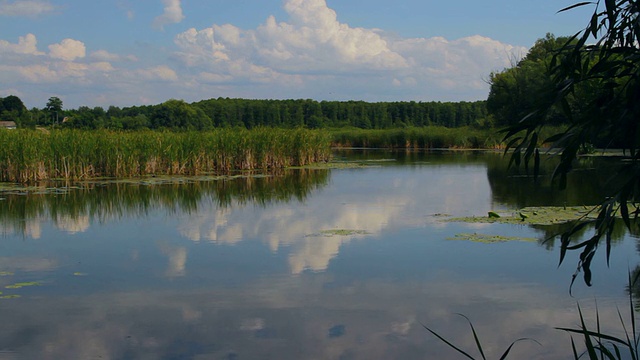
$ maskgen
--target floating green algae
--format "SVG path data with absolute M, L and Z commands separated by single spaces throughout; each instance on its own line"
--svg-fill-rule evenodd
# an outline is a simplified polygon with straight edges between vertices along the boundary
M 323 230 L 321 231 L 317 234 L 311 234 L 306 236 L 309 237 L 322 237 L 343 236 L 366 235 L 370 234 L 369 233 L 368 231 L 362 230 L 340 229 L 333 229 L 331 230 Z
M 20 298 L 21 296 L 22 295 L 11 294 L 13 295 L 8 295 L 0 296 L 0 299 L 11 299 Z
M 86 273 L 78 272 L 74 272 L 73 275 L 76 276 L 88 276 L 88 274 Z
M 25 287 L 34 286 L 38 286 L 42 284 L 39 282 L 19 282 L 21 283 L 17 283 L 5 286 L 6 289 L 19 289 Z
M 452 218 L 445 220 L 451 222 L 484 223 L 518 224 L 533 225 L 548 225 L 561 224 L 582 219 L 594 219 L 597 214 L 592 211 L 594 207 L 578 206 L 565 207 L 563 206 L 549 206 L 547 207 L 527 207 L 516 211 L 508 212 L 489 212 L 497 215 L 500 217 L 490 216 L 479 216 Z
M 4 271 L 0 271 L 0 276 L 12 276 L 15 274 L 12 272 Z
M 354 230 L 340 229 L 336 229 L 334 230 L 325 230 L 321 231 L 321 234 L 328 235 L 348 236 L 353 235 L 365 235 L 369 233 L 363 230 Z
M 538 240 L 536 238 L 518 237 L 512 237 L 496 235 L 481 234 L 475 233 L 460 233 L 462 234 L 457 234 L 453 237 L 446 239 L 449 240 L 461 240 L 488 244 L 514 241 L 535 242 Z

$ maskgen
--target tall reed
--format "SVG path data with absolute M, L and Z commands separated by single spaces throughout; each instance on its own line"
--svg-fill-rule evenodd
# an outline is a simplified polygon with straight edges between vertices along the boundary
M 332 131 L 333 137 L 333 145 L 339 147 L 384 148 L 409 148 L 422 149 L 445 148 L 495 148 L 500 147 L 501 134 L 496 130 L 480 130 L 468 127 L 456 128 L 448 128 L 440 126 L 429 126 L 431 127 L 375 130 L 353 129 L 342 129 Z
M 27 183 L 43 180 L 58 179 L 75 180 L 102 177 L 122 178 L 149 175 L 195 175 L 205 173 L 225 173 L 236 170 L 275 169 L 291 166 L 301 166 L 316 162 L 326 161 L 331 157 L 330 137 L 326 132 L 302 129 L 289 130 L 266 128 L 251 129 L 219 129 L 208 132 L 155 132 L 151 131 L 131 132 L 63 130 L 55 130 L 48 133 L 28 130 L 0 130 L 0 181 Z

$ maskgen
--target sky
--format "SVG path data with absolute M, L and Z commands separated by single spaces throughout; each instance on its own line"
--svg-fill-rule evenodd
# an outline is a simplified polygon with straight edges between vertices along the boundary
M 573 4 L 574 0 L 447 0 L 111 0 L 0 0 L 0 97 L 18 95 L 28 108 L 43 108 L 50 97 L 56 96 L 63 100 L 65 108 L 123 106 L 157 104 L 170 99 L 181 99 L 190 102 L 219 97 L 258 99 L 291 99 L 389 101 L 472 101 L 487 99 L 489 73 L 503 70 L 525 55 L 535 41 L 550 32 L 557 36 L 572 35 L 586 26 L 592 10 L 587 8 L 558 13 L 560 9 Z

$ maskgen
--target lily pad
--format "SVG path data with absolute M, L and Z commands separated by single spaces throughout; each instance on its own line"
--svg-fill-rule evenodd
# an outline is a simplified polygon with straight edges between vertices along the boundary
M 535 242 L 538 240 L 536 238 L 516 237 L 512 237 L 496 235 L 492 235 L 473 233 L 463 233 L 457 234 L 451 238 L 447 238 L 447 240 L 462 240 L 488 244 L 515 241 Z
M 527 224 L 525 225 L 552 225 L 565 223 L 585 218 L 590 219 L 594 219 L 597 214 L 591 211 L 592 207 L 581 206 L 563 207 L 551 207 L 529 207 L 523 208 L 517 211 L 501 213 L 494 213 L 500 217 L 490 216 L 480 216 L 453 218 L 448 219 L 445 221 L 454 222 L 481 223 Z

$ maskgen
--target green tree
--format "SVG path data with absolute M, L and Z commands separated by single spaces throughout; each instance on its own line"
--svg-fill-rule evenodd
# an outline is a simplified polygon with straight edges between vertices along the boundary
M 615 222 L 615 216 L 620 215 L 628 228 L 634 227 L 632 220 L 640 214 L 640 135 L 638 123 L 640 119 L 640 30 L 638 26 L 640 6 L 636 0 L 599 1 L 593 2 L 581 2 L 560 11 L 568 11 L 578 7 L 595 6 L 592 16 L 585 29 L 572 37 L 554 56 L 550 64 L 550 73 L 553 86 L 544 101 L 518 123 L 508 128 L 507 137 L 513 150 L 512 160 L 516 163 L 523 161 L 526 167 L 532 159 L 535 174 L 540 162 L 538 146 L 540 129 L 549 123 L 547 114 L 556 109 L 562 109 L 561 115 L 569 126 L 563 131 L 545 140 L 561 150 L 560 162 L 553 175 L 559 179 L 561 188 L 566 186 L 566 176 L 579 152 L 584 145 L 604 138 L 629 152 L 629 159 L 614 175 L 612 186 L 612 196 L 601 203 L 597 220 L 589 222 L 596 227 L 591 238 L 576 245 L 570 243 L 584 225 L 579 225 L 561 236 L 561 263 L 568 250 L 579 250 L 578 271 L 582 271 L 586 283 L 591 284 L 591 263 L 598 248 L 604 242 L 608 262 Z
M 27 110 L 27 109 L 22 101 L 19 97 L 12 95 L 3 98 L 2 101 L 2 108 L 4 109 L 0 109 L 0 110 L 9 111 L 15 111 L 20 115 L 24 114 Z
M 212 123 L 211 118 L 208 117 L 200 107 L 193 107 L 182 100 L 171 99 L 157 106 L 154 111 L 150 119 L 151 125 L 155 128 L 184 129 L 190 129 L 203 130 L 211 127 Z
M 45 109 L 50 112 L 60 112 L 62 111 L 63 103 L 61 99 L 57 97 L 51 97 L 46 104 Z
M 48 101 L 45 106 L 45 110 L 47 111 L 49 119 L 49 123 L 54 124 L 52 123 L 57 123 L 61 121 L 63 103 L 61 99 L 57 97 L 50 97 Z
M 512 125 L 518 122 L 524 117 L 545 103 L 545 97 L 551 93 L 547 90 L 552 86 L 552 77 L 548 70 L 555 54 L 570 38 L 562 37 L 557 38 L 552 34 L 548 33 L 545 38 L 538 39 L 525 57 L 512 67 L 501 72 L 490 74 L 490 91 L 487 101 L 487 109 L 496 121 L 496 126 L 505 126 Z M 547 121 L 554 122 L 560 121 L 555 111 L 547 111 Z
M 26 126 L 29 122 L 29 116 L 26 108 L 22 101 L 18 96 L 11 95 L 4 98 L 0 98 L 0 120 L 7 121 L 14 121 L 19 126 Z

